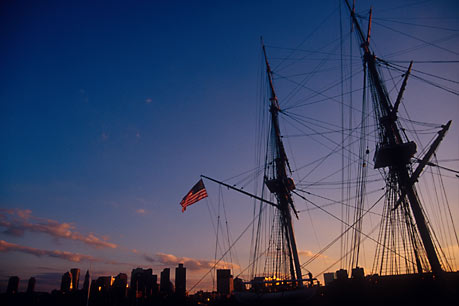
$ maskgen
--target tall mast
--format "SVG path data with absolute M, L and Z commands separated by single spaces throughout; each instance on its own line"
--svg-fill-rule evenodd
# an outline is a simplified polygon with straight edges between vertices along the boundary
M 262 47 L 265 60 L 270 90 L 270 109 L 275 152 L 274 163 L 275 169 L 273 178 L 265 178 L 265 183 L 270 191 L 275 195 L 278 203 L 277 207 L 280 212 L 281 223 L 284 230 L 285 239 L 288 246 L 288 254 L 290 261 L 290 270 L 292 280 L 298 280 L 298 285 L 302 287 L 302 275 L 296 243 L 294 234 L 290 209 L 297 215 L 290 192 L 295 188 L 293 181 L 287 174 L 287 168 L 290 168 L 281 137 L 278 116 L 280 110 L 272 79 L 272 73 L 266 53 L 266 49 L 262 41 Z
M 396 178 L 399 187 L 403 198 L 407 197 L 416 222 L 416 225 L 424 247 L 432 271 L 435 276 L 440 276 L 443 272 L 423 210 L 414 185 L 413 177 L 410 177 L 409 166 L 410 160 L 416 152 L 416 143 L 407 140 L 404 142 L 397 124 L 397 111 L 406 82 L 406 77 L 395 106 L 392 106 L 384 84 L 382 81 L 376 66 L 376 57 L 371 52 L 369 46 L 369 33 L 366 39 L 362 31 L 355 14 L 346 0 L 354 24 L 364 52 L 363 59 L 368 68 L 370 82 L 374 89 L 374 98 L 376 116 L 379 120 L 380 134 L 380 139 L 376 150 L 374 159 L 376 168 L 388 167 L 391 175 Z M 440 134 L 438 142 L 440 141 L 449 126 L 449 123 Z

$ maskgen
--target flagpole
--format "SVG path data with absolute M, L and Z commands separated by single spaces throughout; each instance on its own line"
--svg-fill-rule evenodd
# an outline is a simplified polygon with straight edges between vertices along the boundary
M 277 204 L 262 198 L 247 192 L 243 190 L 227 184 L 212 178 L 208 177 L 204 175 L 201 175 L 201 177 L 209 180 L 224 186 L 228 188 L 239 192 L 256 199 L 268 204 L 272 205 L 272 206 L 276 207 L 278 206 Z

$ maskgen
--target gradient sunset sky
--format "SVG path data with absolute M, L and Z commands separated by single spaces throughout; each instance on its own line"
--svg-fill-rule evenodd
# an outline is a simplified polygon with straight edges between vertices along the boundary
M 61 275 L 71 268 L 90 269 L 94 276 L 128 273 L 135 267 L 153 268 L 156 275 L 165 267 L 175 268 L 182 261 L 188 269 L 188 289 L 211 267 L 215 249 L 215 237 L 209 213 L 219 198 L 218 188 L 207 181 L 209 198 L 190 207 L 182 214 L 179 202 L 203 174 L 223 180 L 253 168 L 256 121 L 257 74 L 260 69 L 260 34 L 268 46 L 297 47 L 318 24 L 324 32 L 304 48 L 313 49 L 326 41 L 339 39 L 339 1 L 28 1 L 5 1 L 0 4 L 0 185 L 0 292 L 5 292 L 8 276 L 19 275 L 22 289 L 30 276 L 37 277 L 37 291 L 59 288 Z M 361 1 L 356 3 L 358 12 L 367 12 L 372 5 L 376 21 L 441 47 L 425 46 L 390 60 L 459 60 L 459 3 L 454 0 L 428 1 Z M 459 159 L 459 96 L 431 87 L 429 96 L 415 89 L 426 84 L 410 80 L 405 98 L 412 97 L 413 118 L 442 124 L 452 119 L 453 125 L 439 153 L 439 159 L 450 160 Z M 373 28 L 375 44 L 383 55 L 423 43 L 390 31 L 376 23 Z M 227 202 L 228 217 L 233 239 L 251 222 L 252 202 L 242 200 L 232 206 Z M 414 67 L 455 81 L 446 84 L 458 92 L 459 66 L 455 63 Z M 450 174 L 445 182 L 454 216 L 459 217 L 459 180 Z M 243 268 L 248 262 L 250 235 L 246 234 L 237 246 L 239 263 Z M 341 229 L 339 223 L 331 222 L 323 231 L 319 226 L 315 229 L 326 237 L 322 247 Z M 305 259 L 320 248 L 299 238 L 299 243 Z M 390 22 L 377 17 L 424 25 L 430 28 Z M 208 289 L 212 281 L 208 277 L 198 288 Z M 446 163 L 447 167 L 459 169 L 458 161 Z M 324 265 L 337 258 L 338 254 L 329 254 Z M 326 224 L 323 214 L 316 221 Z M 336 112 L 325 108 L 321 112 Z

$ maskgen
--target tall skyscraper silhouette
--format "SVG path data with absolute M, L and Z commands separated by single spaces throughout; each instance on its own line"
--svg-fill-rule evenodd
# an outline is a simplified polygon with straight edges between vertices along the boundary
M 68 292 L 71 290 L 72 282 L 72 276 L 70 272 L 67 272 L 63 274 L 61 281 L 61 291 L 64 292 Z
M 14 294 L 18 293 L 19 281 L 19 277 L 17 276 L 13 276 L 9 278 L 7 290 L 7 294 Z
M 182 263 L 180 263 L 178 267 L 175 270 L 175 288 L 176 294 L 181 296 L 185 296 L 186 292 L 186 267 L 185 269 Z
M 33 277 L 31 277 L 28 282 L 27 291 L 27 293 L 33 293 L 35 290 L 36 279 Z
M 90 277 L 89 270 L 86 271 L 88 272 L 86 272 L 84 281 L 83 286 L 83 291 L 87 292 L 89 290 L 90 286 Z
M 91 292 L 90 291 L 90 286 L 91 280 L 89 271 L 88 269 L 85 275 L 83 286 L 83 291 L 85 298 L 86 301 L 85 306 L 88 306 L 89 304 L 89 300 Z
M 80 269 L 74 268 L 70 270 L 71 276 L 72 274 L 72 290 L 74 291 L 78 290 L 79 282 Z
M 232 293 L 233 289 L 233 277 L 231 274 L 231 270 L 229 269 L 218 269 L 217 272 L 217 293 L 221 294 L 222 295 L 228 295 Z
M 172 284 L 170 281 L 170 269 L 168 268 L 164 268 L 160 275 L 160 292 L 163 294 L 167 295 L 172 293 Z

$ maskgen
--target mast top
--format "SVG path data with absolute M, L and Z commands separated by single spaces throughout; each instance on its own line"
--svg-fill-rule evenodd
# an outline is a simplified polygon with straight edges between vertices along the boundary
M 271 93 L 270 102 L 271 100 L 271 105 L 272 111 L 274 108 L 277 112 L 278 111 L 280 110 L 276 93 L 274 87 L 272 77 L 273 73 L 269 64 L 269 62 L 267 56 L 266 50 L 263 39 L 264 38 L 260 37 L 265 61 L 267 74 L 269 79 L 269 84 Z

